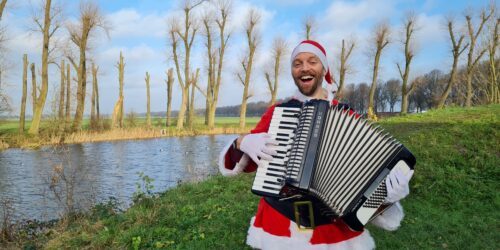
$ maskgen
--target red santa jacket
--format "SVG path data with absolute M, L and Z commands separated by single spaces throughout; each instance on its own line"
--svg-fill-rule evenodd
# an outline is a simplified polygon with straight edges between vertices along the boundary
M 314 230 L 300 231 L 295 222 L 290 220 L 272 207 L 262 198 L 259 203 L 256 215 L 252 219 L 247 238 L 247 244 L 255 248 L 268 249 L 298 249 L 316 247 L 322 246 L 322 249 L 371 249 L 375 247 L 374 241 L 367 230 L 360 232 L 356 232 L 349 229 L 342 220 L 337 220 L 329 224 L 317 226 Z M 224 175 L 234 175 L 243 172 L 247 173 L 256 171 L 257 165 L 245 154 L 238 150 L 232 148 L 232 141 L 222 150 L 219 162 L 220 171 Z M 387 211 L 381 218 L 377 218 L 378 225 L 389 230 L 398 228 L 403 215 L 401 206 L 398 204 Z M 251 133 L 258 133 L 267 132 L 271 121 L 275 106 L 272 106 L 267 110 Z M 332 102 L 333 105 L 339 104 L 335 99 Z M 349 112 L 354 113 L 351 109 Z

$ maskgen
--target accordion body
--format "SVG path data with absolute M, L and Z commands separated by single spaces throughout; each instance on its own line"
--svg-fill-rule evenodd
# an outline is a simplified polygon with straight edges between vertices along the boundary
M 329 102 L 321 100 L 312 100 L 305 103 L 293 101 L 276 106 L 273 115 L 268 133 L 272 135 L 280 144 L 274 148 L 279 153 L 270 161 L 261 160 L 253 183 L 252 190 L 255 194 L 286 199 L 297 195 L 304 196 L 312 196 L 324 205 L 324 213 L 335 218 L 341 217 L 351 229 L 361 230 L 364 226 L 379 210 L 387 196 L 385 178 L 393 168 L 399 168 L 405 171 L 410 171 L 417 162 L 411 152 L 395 139 L 374 124 L 363 118 L 359 118 L 342 105 L 334 105 L 330 106 Z

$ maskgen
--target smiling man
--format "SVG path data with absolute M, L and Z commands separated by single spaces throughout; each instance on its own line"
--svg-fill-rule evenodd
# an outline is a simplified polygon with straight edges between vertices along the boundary
M 353 231 L 340 219 L 334 220 L 330 217 L 323 216 L 317 208 L 321 205 L 312 199 L 314 219 L 308 213 L 301 212 L 300 226 L 310 227 L 310 221 L 314 220 L 315 228 L 310 230 L 302 231 L 295 222 L 293 200 L 280 201 L 278 198 L 264 197 L 260 200 L 256 215 L 252 218 L 247 238 L 247 244 L 252 247 L 262 249 L 375 249 L 375 243 L 367 230 L 359 231 Z M 291 54 L 291 69 L 294 82 L 298 89 L 289 102 L 303 102 L 313 99 L 320 99 L 327 100 L 333 105 L 339 104 L 333 97 L 332 79 L 329 69 L 325 50 L 318 42 L 307 40 L 297 45 Z M 272 147 L 278 144 L 268 132 L 275 106 L 271 106 L 265 113 L 257 125 L 250 134 L 242 135 L 230 142 L 221 153 L 219 161 L 219 167 L 222 174 L 230 176 L 243 172 L 254 172 L 262 159 L 271 161 L 276 152 Z M 398 201 L 408 195 L 409 191 L 408 185 L 411 174 L 407 176 L 393 170 L 387 177 L 393 181 L 388 181 L 386 202 L 397 203 L 377 217 L 372 223 L 387 230 L 394 230 L 398 228 L 403 217 L 403 210 Z M 323 77 L 327 83 L 326 89 L 322 87 Z

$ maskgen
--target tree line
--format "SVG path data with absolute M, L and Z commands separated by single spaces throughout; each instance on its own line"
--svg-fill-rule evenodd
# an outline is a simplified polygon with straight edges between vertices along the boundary
M 413 59 L 417 52 L 415 48 L 415 37 L 419 30 L 417 14 L 408 12 L 399 26 L 391 26 L 386 22 L 380 22 L 374 25 L 368 47 L 372 75 L 370 83 L 347 84 L 348 77 L 354 70 L 349 60 L 356 50 L 361 50 L 354 39 L 343 39 L 341 43 L 341 53 L 335 58 L 340 62 L 335 79 L 337 87 L 336 98 L 349 104 L 360 113 L 366 113 L 370 119 L 377 119 L 376 112 L 394 112 L 398 104 L 401 115 L 413 110 L 421 111 L 432 108 L 442 108 L 449 105 L 469 107 L 477 104 L 500 103 L 498 46 L 500 17 L 496 6 L 491 5 L 476 12 L 472 10 L 463 11 L 463 24 L 466 28 L 464 32 L 457 28 L 459 21 L 448 17 L 446 24 L 451 48 L 452 64 L 449 72 L 434 71 L 410 78 Z M 246 126 L 245 116 L 255 114 L 255 107 L 263 108 L 258 103 L 250 111 L 246 105 L 254 93 L 249 91 L 255 69 L 255 57 L 262 42 L 258 27 L 261 21 L 261 13 L 254 8 L 245 14 L 244 33 L 246 44 L 245 53 L 239 60 L 239 71 L 235 74 L 242 86 L 241 105 L 223 109 L 217 108 L 224 69 L 227 46 L 233 34 L 227 30 L 228 21 L 234 15 L 231 0 L 184 0 L 181 6 L 182 14 L 168 18 L 167 42 L 170 55 L 169 61 L 174 65 L 165 71 L 165 87 L 167 94 L 166 126 L 175 125 L 179 129 L 192 126 L 196 112 L 194 104 L 197 95 L 201 94 L 205 99 L 205 123 L 211 130 L 215 125 L 215 115 L 226 114 L 238 106 L 241 127 Z M 57 115 L 61 133 L 81 130 L 87 91 L 87 74 L 91 73 L 90 127 L 97 129 L 102 127 L 99 103 L 98 66 L 87 54 L 90 47 L 88 38 L 104 33 L 109 37 L 110 26 L 98 5 L 90 1 L 81 1 L 77 20 L 63 27 L 60 7 L 53 4 L 51 0 L 44 0 L 40 9 L 33 19 L 43 39 L 41 64 L 41 79 L 36 75 L 36 63 L 29 63 L 26 53 L 23 57 L 22 97 L 19 132 L 24 134 L 26 102 L 28 98 L 28 68 L 31 72 L 31 97 L 33 105 L 33 118 L 28 133 L 38 135 L 48 92 L 48 65 L 55 65 L 60 70 L 60 83 L 57 101 Z M 271 65 L 263 72 L 271 98 L 265 106 L 275 104 L 279 86 L 279 77 L 282 72 L 283 58 L 290 47 L 284 38 L 276 36 L 269 54 Z M 379 64 L 388 46 L 399 46 L 402 50 L 403 63 L 394 64 L 399 73 L 399 78 L 383 81 L 379 75 Z M 125 57 L 121 52 L 116 67 L 118 71 L 118 96 L 112 114 L 112 128 L 123 128 L 124 112 L 124 73 L 126 69 Z M 191 58 L 197 40 L 202 40 L 207 59 L 203 69 L 195 68 Z M 302 23 L 303 39 L 314 39 L 314 31 L 318 25 L 314 18 L 306 17 Z M 147 108 L 146 116 L 147 126 L 151 127 L 150 94 L 150 73 L 145 71 L 146 104 Z M 64 28 L 70 42 L 63 47 L 54 46 L 51 42 L 52 36 Z M 0 112 L 9 110 L 9 101 L 0 84 Z M 182 98 L 174 120 L 172 109 L 172 99 L 174 95 Z M 63 59 L 56 63 L 53 56 L 55 52 L 62 53 Z M 198 7 L 206 9 L 201 16 L 193 14 Z M 173 93 L 173 84 L 179 84 L 180 93 Z M 6 1 L 2 0 L 0 4 L 0 20 Z M 459 68 L 459 63 L 465 54 L 466 64 Z M 72 92 L 72 82 L 76 82 L 76 97 Z M 206 83 L 200 83 L 200 73 L 205 75 Z M 398 31 L 402 36 L 392 35 Z

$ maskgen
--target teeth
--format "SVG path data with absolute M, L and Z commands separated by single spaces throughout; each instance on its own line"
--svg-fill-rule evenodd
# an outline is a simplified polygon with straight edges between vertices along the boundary
M 304 76 L 300 78 L 302 79 L 300 80 L 309 80 L 314 78 L 311 76 Z

